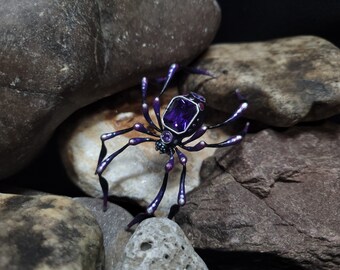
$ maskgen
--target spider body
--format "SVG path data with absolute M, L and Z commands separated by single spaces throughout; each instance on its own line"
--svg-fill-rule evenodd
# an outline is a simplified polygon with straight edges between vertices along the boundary
M 178 212 L 180 206 L 185 205 L 186 201 L 185 188 L 186 166 L 187 158 L 180 148 L 190 152 L 194 152 L 199 151 L 206 147 L 212 147 L 216 148 L 225 147 L 239 143 L 245 135 L 248 129 L 249 123 L 246 124 L 244 129 L 238 134 L 218 143 L 213 144 L 209 144 L 204 141 L 200 141 L 193 146 L 188 146 L 187 144 L 194 141 L 199 138 L 209 129 L 217 128 L 223 126 L 240 117 L 243 112 L 247 109 L 248 104 L 236 89 L 236 94 L 242 103 L 233 115 L 222 123 L 211 126 L 204 125 L 205 111 L 206 101 L 204 97 L 196 93 L 192 92 L 186 95 L 180 95 L 173 97 L 167 106 L 162 116 L 160 113 L 160 98 L 166 89 L 170 81 L 179 68 L 178 64 L 174 64 L 170 66 L 164 85 L 160 93 L 153 101 L 153 109 L 157 120 L 157 124 L 152 120 L 149 114 L 149 107 L 146 101 L 146 96 L 148 85 L 147 77 L 142 79 L 142 112 L 146 121 L 151 129 L 147 128 L 141 123 L 137 123 L 129 128 L 113 132 L 106 133 L 101 135 L 102 146 L 100 151 L 96 173 L 99 177 L 99 181 L 103 191 L 104 205 L 104 211 L 107 207 L 108 191 L 108 183 L 102 174 L 113 159 L 128 147 L 137 145 L 141 143 L 150 142 L 155 142 L 155 150 L 162 154 L 166 154 L 170 157 L 164 168 L 165 173 L 162 184 L 159 191 L 154 200 L 150 203 L 145 212 L 136 216 L 127 226 L 130 227 L 146 218 L 151 217 L 157 209 L 162 199 L 166 189 L 168 179 L 168 175 L 174 166 L 175 155 L 177 155 L 179 162 L 182 166 L 182 170 L 177 201 L 177 203 L 171 207 L 168 217 L 171 218 Z M 144 137 L 132 138 L 121 148 L 107 157 L 107 150 L 105 145 L 105 141 L 129 132 L 134 130 L 151 137 Z M 197 74 L 211 76 L 207 71 L 196 69 L 190 69 L 189 72 Z
M 192 92 L 187 95 L 175 96 L 169 103 L 165 111 L 161 120 L 163 127 L 162 133 L 160 135 L 160 139 L 155 143 L 156 145 L 155 149 L 161 153 L 169 153 L 169 149 L 181 144 L 183 139 L 190 136 L 198 130 L 202 126 L 204 119 L 205 113 L 204 109 L 206 100 L 201 96 L 196 93 Z

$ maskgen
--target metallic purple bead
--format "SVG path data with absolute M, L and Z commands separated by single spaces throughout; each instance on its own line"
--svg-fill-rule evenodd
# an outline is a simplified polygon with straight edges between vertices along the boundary
M 199 112 L 197 105 L 192 101 L 182 96 L 178 97 L 175 97 L 170 103 L 163 117 L 164 126 L 176 133 L 180 134 L 186 131 L 195 118 Z
M 160 137 L 163 143 L 167 144 L 171 143 L 173 139 L 173 135 L 170 131 L 166 130 L 164 131 L 163 131 Z

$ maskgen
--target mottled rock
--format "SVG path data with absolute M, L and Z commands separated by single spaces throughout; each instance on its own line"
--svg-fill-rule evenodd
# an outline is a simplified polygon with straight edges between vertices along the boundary
M 125 230 L 126 226 L 132 219 L 132 215 L 122 208 L 117 205 L 110 203 L 107 211 L 103 212 L 103 207 L 102 200 L 98 199 L 82 197 L 83 198 L 74 198 L 74 200 L 80 203 L 91 212 L 96 219 L 100 227 L 103 234 L 103 240 L 105 252 L 105 269 L 110 270 L 116 269 L 120 269 L 122 260 L 123 253 L 125 248 L 126 244 L 130 238 L 132 233 Z
M 214 0 L 171 1 L 145 0 L 114 1 L 102 0 L 98 1 L 88 0 L 76 2 L 64 0 L 60 1 L 21 1 L 15 0 L 6 2 L 1 5 L 0 28 L 0 85 L 0 163 L 7 165 L 0 168 L 0 178 L 6 177 L 18 171 L 31 161 L 43 147 L 57 126 L 72 113 L 83 106 L 137 83 L 142 75 L 156 75 L 157 71 L 166 69 L 171 62 L 187 63 L 204 50 L 212 40 L 218 27 L 220 19 L 220 9 Z
M 176 223 L 166 218 L 151 218 L 144 221 L 139 225 L 126 246 L 124 254 L 124 258 L 122 264 L 122 270 L 139 269 L 161 270 L 190 269 L 207 269 L 206 265 L 196 253 L 184 233 Z
M 216 151 L 215 158 L 218 166 L 226 172 L 206 180 L 200 187 L 189 195 L 187 206 L 175 218 L 196 248 L 207 249 L 217 249 L 222 252 L 250 252 L 248 257 L 244 253 L 245 260 L 249 260 L 249 266 L 256 262 L 256 253 L 261 259 L 266 254 L 266 260 L 278 260 L 285 264 L 298 267 L 292 269 L 340 269 L 340 211 L 340 200 L 338 195 L 340 191 L 340 151 L 340 125 L 329 124 L 321 127 L 296 127 L 282 133 L 266 130 L 253 135 L 248 135 L 243 143 L 237 147 Z M 223 261 L 227 267 L 229 261 Z M 208 171 L 201 175 L 209 175 Z
M 72 181 L 86 193 L 94 197 L 102 197 L 102 191 L 98 180 L 98 176 L 94 174 L 96 168 L 101 145 L 100 135 L 104 133 L 127 128 L 138 122 L 148 125 L 141 112 L 141 94 L 139 88 L 112 97 L 88 109 L 80 112 L 63 125 L 60 131 L 60 150 L 63 162 Z M 128 197 L 137 201 L 144 206 L 148 205 L 155 197 L 161 185 L 165 172 L 164 167 L 170 156 L 156 152 L 154 141 L 134 146 L 130 146 L 112 161 L 103 174 L 109 183 L 109 194 L 121 197 Z M 186 191 L 189 192 L 200 184 L 199 173 L 203 159 L 214 154 L 215 149 L 209 148 L 198 152 L 186 153 L 188 160 L 187 164 Z M 182 167 L 175 157 L 175 168 L 170 172 L 167 190 L 159 208 L 159 215 L 167 215 L 171 205 L 176 204 Z M 131 137 L 147 137 L 146 135 L 134 131 L 117 137 L 106 142 L 108 149 L 108 155 L 124 146 Z M 202 139 L 211 142 L 221 141 L 228 136 L 220 130 L 208 130 Z M 176 93 L 175 89 L 169 89 L 162 97 L 162 111 Z M 154 112 L 150 110 L 150 115 L 154 116 Z M 152 97 L 152 93 L 150 93 L 150 104 Z
M 196 65 L 210 71 L 216 75 L 217 79 L 209 79 L 190 76 L 183 87 L 184 91 L 195 89 L 209 100 L 209 105 L 217 109 L 231 113 L 237 100 L 233 94 L 236 88 L 240 89 L 241 94 L 249 100 L 249 108 L 246 113 L 247 117 L 275 126 L 288 127 L 300 122 L 313 121 L 327 118 L 340 113 L 340 50 L 328 41 L 314 36 L 300 36 L 263 42 L 232 44 L 219 44 L 211 46 L 207 52 L 197 61 Z
M 104 264 L 104 256 L 101 231 L 94 217 L 84 208 L 79 204 L 65 197 L 55 196 L 25 196 L 5 194 L 0 194 L 0 239 L 1 243 L 0 254 L 0 269 L 73 269 L 102 269 Z

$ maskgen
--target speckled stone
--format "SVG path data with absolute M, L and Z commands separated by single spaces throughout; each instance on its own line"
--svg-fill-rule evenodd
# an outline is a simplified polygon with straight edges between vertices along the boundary
M 18 270 L 23 269 L 27 270 L 48 269 L 102 269 L 104 264 L 104 255 L 101 231 L 96 221 L 89 211 L 84 208 L 79 204 L 74 202 L 70 199 L 65 197 L 47 195 L 45 196 L 26 196 L 6 194 L 0 194 L 0 239 L 1 243 L 0 252 L 0 268 Z
M 231 44 L 215 44 L 194 64 L 202 68 L 208 70 L 215 75 L 217 79 L 208 79 L 195 76 L 190 76 L 183 87 L 184 91 L 191 91 L 195 89 L 209 100 L 209 105 L 219 110 L 231 113 L 238 101 L 234 94 L 235 89 L 239 89 L 241 94 L 249 101 L 249 107 L 244 116 L 274 126 L 285 127 L 292 126 L 300 122 L 314 121 L 327 118 L 340 113 L 340 50 L 328 41 L 318 37 L 310 36 L 298 36 L 262 42 Z
M 144 221 L 139 225 L 126 246 L 121 270 L 128 270 L 132 269 L 139 270 L 145 269 L 156 270 L 193 269 L 198 270 L 208 269 L 203 261 L 196 253 L 184 233 L 176 223 L 166 218 L 151 218 Z
M 0 33 L 0 164 L 7 164 L 0 167 L 0 178 L 4 178 L 20 170 L 34 158 L 44 146 L 58 125 L 79 108 L 111 94 L 136 84 L 142 76 L 154 76 L 165 70 L 172 62 L 188 63 L 205 49 L 212 41 L 220 22 L 220 10 L 215 0 L 169 1 L 147 0 L 143 1 L 135 0 L 120 1 L 98 0 L 71 1 L 67 0 L 53 1 L 26 1 L 14 0 L 1 3 Z

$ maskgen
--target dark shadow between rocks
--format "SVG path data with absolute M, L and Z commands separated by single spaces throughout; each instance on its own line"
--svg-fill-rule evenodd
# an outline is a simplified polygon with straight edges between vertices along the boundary
M 210 270 L 273 270 L 302 270 L 306 269 L 299 266 L 294 260 L 285 259 L 273 254 L 264 253 L 246 252 L 234 252 L 222 251 L 210 249 L 194 249 L 198 254 L 204 261 L 209 269 Z
M 58 153 L 56 137 L 54 136 L 49 142 L 42 152 L 29 166 L 18 173 L 8 178 L 1 181 L 0 186 L 0 192 L 8 193 L 25 194 L 36 191 L 37 193 L 40 192 L 73 197 L 84 196 L 84 193 L 70 181 L 62 164 Z

